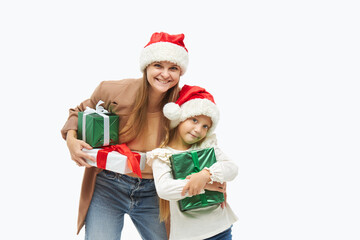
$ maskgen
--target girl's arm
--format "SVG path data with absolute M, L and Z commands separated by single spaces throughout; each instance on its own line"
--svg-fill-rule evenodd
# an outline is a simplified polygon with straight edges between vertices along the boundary
M 211 178 L 211 182 L 217 182 L 222 183 L 226 182 L 231 181 L 236 177 L 238 173 L 238 169 L 237 165 L 228 158 L 217 145 L 217 141 L 216 134 L 211 134 L 213 135 L 208 136 L 205 141 L 200 144 L 201 145 L 196 148 L 201 149 L 213 147 L 214 147 L 215 153 L 216 158 L 217 162 L 207 169 L 208 169 L 211 175 L 210 178 Z
M 219 147 L 216 146 L 214 147 L 215 151 L 215 157 L 216 155 L 217 162 L 210 167 L 209 170 L 211 174 L 211 180 L 215 182 L 219 182 L 221 183 L 231 181 L 237 176 L 238 172 L 238 168 L 236 164 L 227 157 L 225 153 L 223 153 Z
M 189 194 L 187 193 L 182 197 L 182 191 L 185 186 L 190 180 L 184 179 L 185 180 L 177 179 L 173 179 L 169 163 L 163 161 L 157 158 L 154 158 L 152 165 L 154 179 L 157 192 L 160 198 L 167 200 L 180 200 L 186 197 L 189 197 Z
M 226 182 L 222 183 L 217 182 L 210 183 L 208 183 L 206 184 L 204 189 L 206 190 L 215 191 L 221 192 L 224 193 L 226 192 Z
M 234 162 L 230 161 L 228 157 L 217 147 L 214 147 L 215 151 L 216 161 L 211 167 L 204 169 L 197 173 L 192 174 L 186 177 L 191 180 L 186 186 L 182 192 L 190 191 L 190 194 L 197 195 L 196 191 L 200 188 L 204 188 L 206 183 L 210 183 L 216 182 L 220 184 L 234 180 L 238 173 L 238 168 Z M 209 180 L 207 180 L 207 176 L 209 176 Z M 221 192 L 223 190 L 217 190 Z
M 200 171 L 200 172 L 192 174 L 186 177 L 186 179 L 189 179 L 189 181 L 185 186 L 182 191 L 182 195 L 184 195 L 187 193 L 190 195 L 197 195 L 201 193 L 204 189 L 207 183 L 211 181 L 210 174 L 210 173 L 208 170 L 204 169 Z

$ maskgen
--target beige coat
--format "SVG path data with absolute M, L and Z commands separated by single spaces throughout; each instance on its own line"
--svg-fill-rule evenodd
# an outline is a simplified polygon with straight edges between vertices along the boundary
M 104 102 L 103 106 L 119 116 L 120 120 L 119 125 L 119 129 L 125 126 L 128 119 L 128 115 L 132 109 L 135 99 L 136 93 L 139 89 L 142 83 L 142 79 L 124 79 L 126 80 L 106 81 L 102 82 L 95 90 L 91 97 L 83 102 L 75 108 L 69 110 L 69 117 L 61 131 L 63 138 L 65 139 L 68 130 L 77 130 L 77 122 L 78 120 L 77 113 L 83 110 L 88 106 L 94 109 L 99 100 L 105 101 Z M 143 152 L 149 151 L 155 148 L 159 145 L 164 133 L 161 127 L 161 122 L 163 115 L 161 111 L 154 113 L 148 113 L 148 130 L 142 133 L 131 142 L 127 143 L 130 149 Z M 96 176 L 101 170 L 97 168 L 93 167 L 91 168 L 85 168 L 80 197 L 78 220 L 78 233 L 79 233 L 84 224 L 87 212 L 91 201 L 95 186 Z M 147 164 L 142 173 L 143 178 L 153 178 L 152 173 L 152 169 Z M 128 175 L 136 177 L 133 173 Z M 121 139 L 118 140 L 122 143 Z

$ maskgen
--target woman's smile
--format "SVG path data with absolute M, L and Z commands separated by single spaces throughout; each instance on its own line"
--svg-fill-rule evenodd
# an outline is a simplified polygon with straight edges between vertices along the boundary
M 172 81 L 170 80 L 168 80 L 156 78 L 155 79 L 162 84 L 167 84 Z
M 158 92 L 163 93 L 167 92 L 170 88 L 174 87 L 179 81 L 180 77 L 180 69 L 176 64 L 165 61 L 161 61 L 163 62 L 155 62 L 151 64 L 147 67 L 147 78 L 149 83 L 153 88 L 154 91 Z

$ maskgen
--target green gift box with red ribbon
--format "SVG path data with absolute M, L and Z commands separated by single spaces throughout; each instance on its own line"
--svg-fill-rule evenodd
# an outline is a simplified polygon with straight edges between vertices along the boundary
M 216 161 L 215 152 L 214 148 L 208 148 L 200 150 L 195 150 L 187 151 L 182 153 L 174 154 L 170 157 L 172 172 L 174 179 L 185 179 L 189 175 L 199 172 L 206 167 L 211 167 Z M 219 192 L 213 191 L 205 190 L 205 193 L 190 197 L 188 197 L 178 201 L 179 205 L 181 211 L 185 211 L 193 209 L 205 207 L 217 204 L 224 202 L 224 194 Z

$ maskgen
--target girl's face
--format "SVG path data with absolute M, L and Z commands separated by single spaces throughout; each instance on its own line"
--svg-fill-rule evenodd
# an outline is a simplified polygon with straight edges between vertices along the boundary
M 200 141 L 201 140 L 205 137 L 208 131 L 212 124 L 211 118 L 207 116 L 203 115 L 198 115 L 200 116 L 191 117 L 182 122 L 178 125 L 178 135 L 181 139 L 183 145 L 189 147 L 193 144 Z
M 166 93 L 169 89 L 173 87 L 179 82 L 181 70 L 179 66 L 173 63 L 165 61 L 160 61 L 162 62 L 154 62 L 148 66 L 146 71 L 147 75 L 147 79 L 153 90 L 159 93 Z

